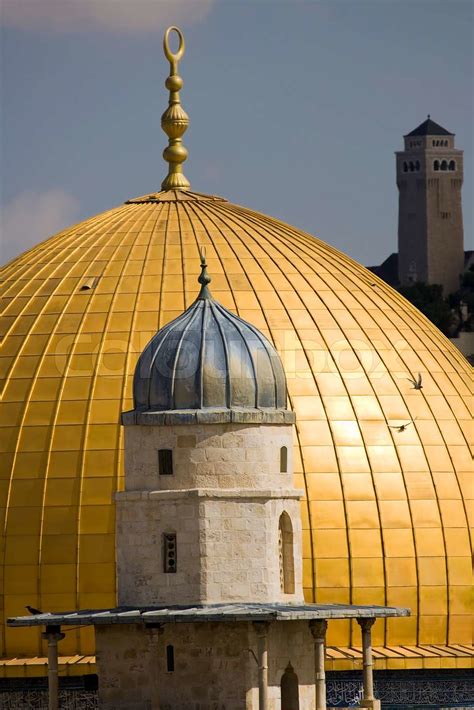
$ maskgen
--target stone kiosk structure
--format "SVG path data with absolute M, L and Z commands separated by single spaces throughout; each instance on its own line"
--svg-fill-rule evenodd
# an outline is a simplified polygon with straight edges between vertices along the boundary
M 94 625 L 100 706 L 105 710 L 186 709 L 259 710 L 309 710 L 326 708 L 325 673 L 325 636 L 330 619 L 356 619 L 361 628 L 364 687 L 361 707 L 378 708 L 372 682 L 371 627 L 377 617 L 409 616 L 408 608 L 335 604 L 305 604 L 303 596 L 300 490 L 294 488 L 292 452 L 294 414 L 288 410 L 285 372 L 277 350 L 256 327 L 238 317 L 211 297 L 205 254 L 201 252 L 200 292 L 191 307 L 158 331 L 139 357 L 134 374 L 134 409 L 121 415 L 125 431 L 125 489 L 117 494 L 117 561 L 118 607 L 65 613 L 44 613 L 9 619 L 10 626 L 45 626 L 44 638 L 48 641 L 49 708 L 58 708 L 58 644 L 64 635 L 60 627 Z M 180 105 L 177 63 L 184 49 L 181 33 L 178 53 L 171 53 L 166 32 L 165 49 L 171 64 L 170 105 L 161 122 L 171 141 L 164 155 L 171 167 L 159 199 L 177 199 L 190 187 L 180 167 L 187 154 L 180 141 L 188 120 Z
M 303 603 L 300 499 L 303 493 L 293 487 L 292 442 L 294 415 L 288 409 L 285 376 L 279 354 L 260 332 L 215 301 L 210 294 L 205 258 L 202 254 L 199 296 L 187 311 L 156 333 L 138 360 L 134 380 L 134 410 L 121 415 L 125 430 L 125 491 L 117 493 L 117 571 L 119 608 L 63 614 L 42 614 L 10 621 L 14 625 L 46 624 L 45 638 L 49 639 L 51 690 L 57 694 L 57 647 L 62 625 L 95 625 L 100 707 L 109 710 L 137 710 L 149 708 L 251 710 L 307 710 L 326 708 L 324 659 L 326 630 L 329 619 L 356 618 L 362 630 L 364 695 L 361 707 L 379 708 L 372 686 L 371 627 L 377 617 L 409 615 L 408 609 L 386 607 L 307 604 Z

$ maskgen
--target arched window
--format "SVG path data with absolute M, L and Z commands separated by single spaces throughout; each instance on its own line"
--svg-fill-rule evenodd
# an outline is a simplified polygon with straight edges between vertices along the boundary
M 299 710 L 299 689 L 298 678 L 290 662 L 281 678 L 281 710 Z
M 415 168 L 417 172 L 418 171 L 420 170 L 420 162 L 417 160 L 415 164 Z
M 288 451 L 286 446 L 284 446 L 280 448 L 280 472 L 285 474 L 288 470 Z
M 406 161 L 403 164 L 403 172 L 408 172 L 408 165 Z
M 440 167 L 440 165 L 439 160 L 435 160 L 433 164 L 433 167 L 434 171 L 439 171 Z
M 441 171 L 446 171 L 448 168 L 448 164 L 446 160 L 443 160 L 440 167 Z
M 436 144 L 435 140 L 432 140 L 432 146 L 435 146 L 435 142 Z
M 279 548 L 280 574 L 280 587 L 282 592 L 286 594 L 294 594 L 295 590 L 294 569 L 293 536 L 293 529 L 290 517 L 285 511 L 280 515 L 279 524 L 278 538 Z
M 455 171 L 456 169 L 456 164 L 454 160 L 451 160 L 449 163 L 449 170 L 451 171 Z
M 415 171 L 414 170 L 414 165 L 413 161 L 410 161 L 409 166 L 410 173 L 411 172 Z

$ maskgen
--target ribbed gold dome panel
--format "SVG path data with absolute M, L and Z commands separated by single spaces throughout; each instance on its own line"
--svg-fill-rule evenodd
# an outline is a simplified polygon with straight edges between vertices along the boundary
M 398 294 L 358 264 L 318 240 L 276 220 L 223 201 L 192 193 L 143 197 L 65 230 L 10 263 L 2 270 L 4 315 L 1 363 L 6 382 L 2 407 L 2 472 L 4 612 L 7 617 L 22 614 L 26 603 L 47 611 L 115 605 L 113 493 L 122 483 L 120 411 L 132 409 L 132 378 L 137 359 L 152 335 L 191 304 L 197 295 L 198 246 L 205 246 L 216 299 L 264 332 L 280 351 L 287 376 L 290 404 L 296 414 L 296 485 L 306 490 L 307 500 L 303 503 L 306 598 L 311 601 L 411 606 L 413 617 L 376 623 L 374 645 L 469 643 L 470 548 L 466 505 L 472 491 L 472 463 L 465 436 L 469 420 L 470 366 L 446 338 Z M 36 630 L 6 629 L 3 654 L 45 654 Z M 92 633 L 72 630 L 61 644 L 61 654 L 92 653 Z M 352 642 L 349 621 L 330 624 L 329 644 L 347 646 Z M 422 373 L 423 389 L 414 391 L 408 377 Z M 414 420 L 403 432 L 395 426 Z

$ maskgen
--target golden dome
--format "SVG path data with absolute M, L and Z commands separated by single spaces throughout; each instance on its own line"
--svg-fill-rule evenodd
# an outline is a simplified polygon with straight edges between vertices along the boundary
M 205 246 L 216 299 L 267 335 L 281 355 L 286 372 L 290 405 L 296 414 L 295 441 L 296 485 L 307 492 L 303 504 L 305 593 L 308 601 L 398 605 L 412 607 L 412 618 L 376 622 L 375 645 L 469 643 L 470 551 L 466 502 L 472 489 L 472 463 L 467 443 L 470 367 L 453 345 L 406 300 L 359 264 L 313 237 L 276 220 L 215 197 L 190 192 L 172 191 L 147 195 L 60 232 L 2 268 L 3 320 L 2 365 L 6 380 L 2 410 L 2 492 L 4 504 L 4 616 L 22 615 L 26 603 L 47 611 L 115 605 L 114 513 L 113 492 L 121 486 L 123 472 L 120 412 L 132 408 L 132 381 L 137 359 L 152 336 L 193 302 L 197 294 L 198 247 Z M 35 629 L 5 629 L 3 655 L 44 654 Z M 71 631 L 61 645 L 63 654 L 94 653 L 91 630 Z M 328 644 L 350 646 L 350 622 L 333 623 Z M 414 389 L 410 379 L 422 374 L 422 389 Z

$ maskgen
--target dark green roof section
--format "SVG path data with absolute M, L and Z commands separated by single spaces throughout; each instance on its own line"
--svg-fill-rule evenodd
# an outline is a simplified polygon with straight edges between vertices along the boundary
M 412 131 L 404 136 L 405 137 L 417 136 L 436 135 L 455 135 L 444 128 L 432 120 L 428 114 L 428 118 L 416 128 Z

